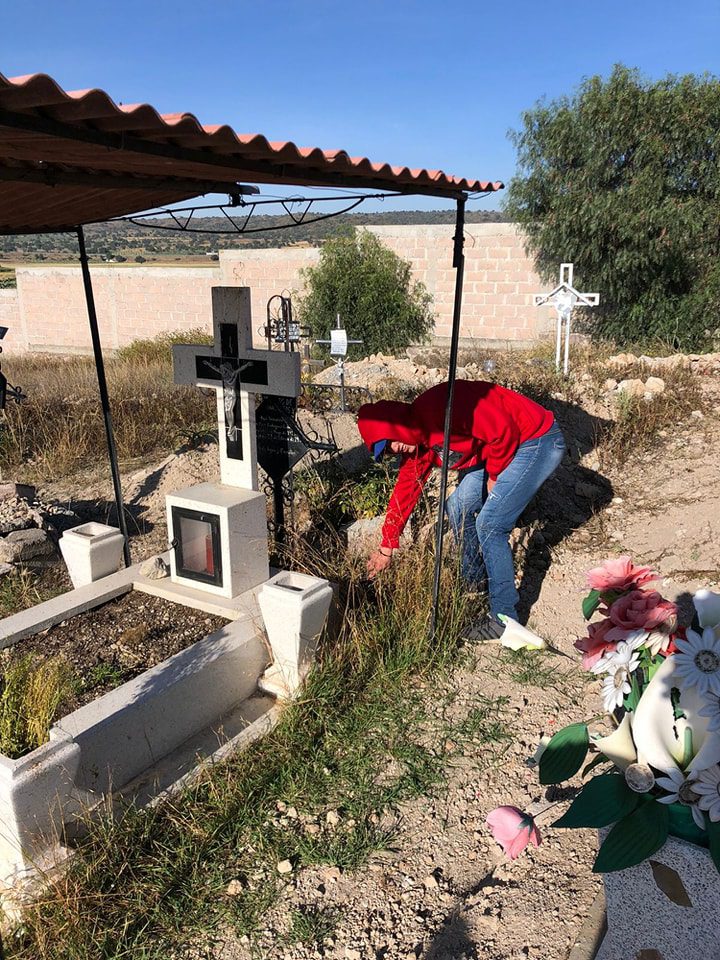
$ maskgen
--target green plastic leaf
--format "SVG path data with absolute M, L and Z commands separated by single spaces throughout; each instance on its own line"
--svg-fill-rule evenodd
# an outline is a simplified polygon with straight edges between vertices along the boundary
M 720 874 L 720 822 L 712 822 L 706 814 L 705 818 L 706 822 L 706 827 L 709 839 L 709 850 L 716 868 Z
M 582 612 L 585 620 L 589 620 L 593 615 L 600 603 L 601 599 L 601 592 L 593 588 L 584 599 L 582 602 Z
M 576 723 L 560 730 L 552 737 L 540 759 L 539 768 L 539 775 L 540 783 L 545 785 L 559 783 L 572 777 L 578 772 L 586 757 L 589 745 L 588 727 L 583 723 Z
M 636 671 L 631 675 L 631 692 L 624 698 L 623 705 L 626 711 L 632 712 L 636 709 L 641 696 L 641 692 Z
M 593 867 L 593 872 L 602 873 L 613 872 L 637 865 L 651 856 L 662 847 L 668 837 L 669 827 L 669 815 L 667 806 L 652 799 L 643 802 L 631 813 L 616 823 L 603 842 Z
M 605 764 L 610 762 L 604 754 L 598 753 L 582 770 L 581 775 L 583 779 L 593 770 L 600 765 L 605 763 Z
M 640 795 L 632 791 L 626 783 L 623 775 L 610 773 L 595 777 L 589 781 L 575 798 L 565 814 L 553 824 L 557 827 L 573 828 L 588 827 L 600 828 L 620 820 L 632 812 L 640 801 Z

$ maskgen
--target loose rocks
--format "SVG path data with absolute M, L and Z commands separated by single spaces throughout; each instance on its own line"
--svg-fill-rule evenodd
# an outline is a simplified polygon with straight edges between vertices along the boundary
M 50 540 L 47 532 L 39 529 L 26 529 L 22 530 L 16 530 L 10 533 L 0 541 L 0 562 L 15 563 L 52 555 L 54 551 L 54 545 Z

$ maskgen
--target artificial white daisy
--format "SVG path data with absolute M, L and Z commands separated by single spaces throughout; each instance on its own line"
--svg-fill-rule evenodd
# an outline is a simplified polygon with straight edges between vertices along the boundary
M 643 641 L 637 637 L 619 642 L 614 650 L 606 652 L 591 669 L 595 674 L 607 673 L 614 675 L 620 671 L 630 675 L 639 665 L 639 655 L 636 651 L 637 644 L 642 643 L 647 634 L 642 632 Z
M 720 731 L 720 695 L 713 693 L 708 693 L 704 698 L 705 704 L 698 712 L 699 716 L 710 719 L 707 727 L 708 731 Z
M 720 641 L 712 628 L 706 628 L 699 634 L 689 629 L 685 640 L 678 638 L 675 642 L 678 651 L 674 656 L 675 673 L 681 686 L 694 687 L 699 695 L 703 697 L 710 693 L 720 695 Z
M 607 713 L 611 713 L 618 707 L 622 706 L 624 699 L 631 691 L 631 685 L 629 681 L 629 674 L 623 670 L 619 670 L 603 679 L 601 694 L 604 709 Z
M 643 644 L 649 651 L 653 657 L 665 652 L 670 642 L 670 634 L 657 627 L 647 635 L 647 641 Z
M 699 772 L 697 781 L 694 785 L 693 789 L 700 797 L 698 804 L 701 810 L 707 811 L 709 817 L 712 822 L 720 821 L 720 764 Z
M 705 822 L 703 814 L 698 805 L 701 796 L 697 791 L 697 781 L 688 777 L 677 767 L 665 771 L 666 776 L 656 778 L 656 785 L 669 792 L 665 796 L 657 798 L 659 802 L 667 804 L 679 803 L 690 808 L 695 823 L 701 829 L 705 829 Z

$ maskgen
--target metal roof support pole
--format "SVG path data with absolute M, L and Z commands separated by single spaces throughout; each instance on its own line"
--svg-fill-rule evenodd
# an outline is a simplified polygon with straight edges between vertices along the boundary
M 127 568 L 131 565 L 130 548 L 122 495 L 122 491 L 106 379 L 104 362 L 98 328 L 96 310 L 83 229 L 81 225 L 77 229 L 78 246 L 94 356 L 99 390 L 106 436 L 107 447 L 118 517 L 118 524 L 124 539 L 124 560 Z
M 436 636 L 441 578 L 444 526 L 445 503 L 447 491 L 449 450 L 458 353 L 464 271 L 464 252 L 465 194 L 457 198 L 453 266 L 456 270 L 453 315 L 448 373 L 448 394 L 446 404 L 438 513 L 436 528 L 436 541 L 431 620 L 430 625 L 430 637 L 433 641 Z

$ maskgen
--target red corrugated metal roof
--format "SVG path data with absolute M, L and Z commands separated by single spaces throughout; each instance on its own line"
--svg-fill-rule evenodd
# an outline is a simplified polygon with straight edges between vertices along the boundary
M 438 171 L 375 163 L 364 157 L 350 157 L 345 151 L 298 147 L 293 141 L 269 141 L 260 134 L 238 134 L 227 125 L 203 125 L 190 113 L 160 115 L 150 104 L 118 105 L 102 90 L 65 91 L 48 75 L 37 74 L 9 79 L 0 74 L 0 233 L 64 229 L 183 200 L 208 192 L 223 192 L 234 182 L 349 187 L 453 197 L 463 192 L 489 192 L 503 188 L 501 183 L 454 177 Z

